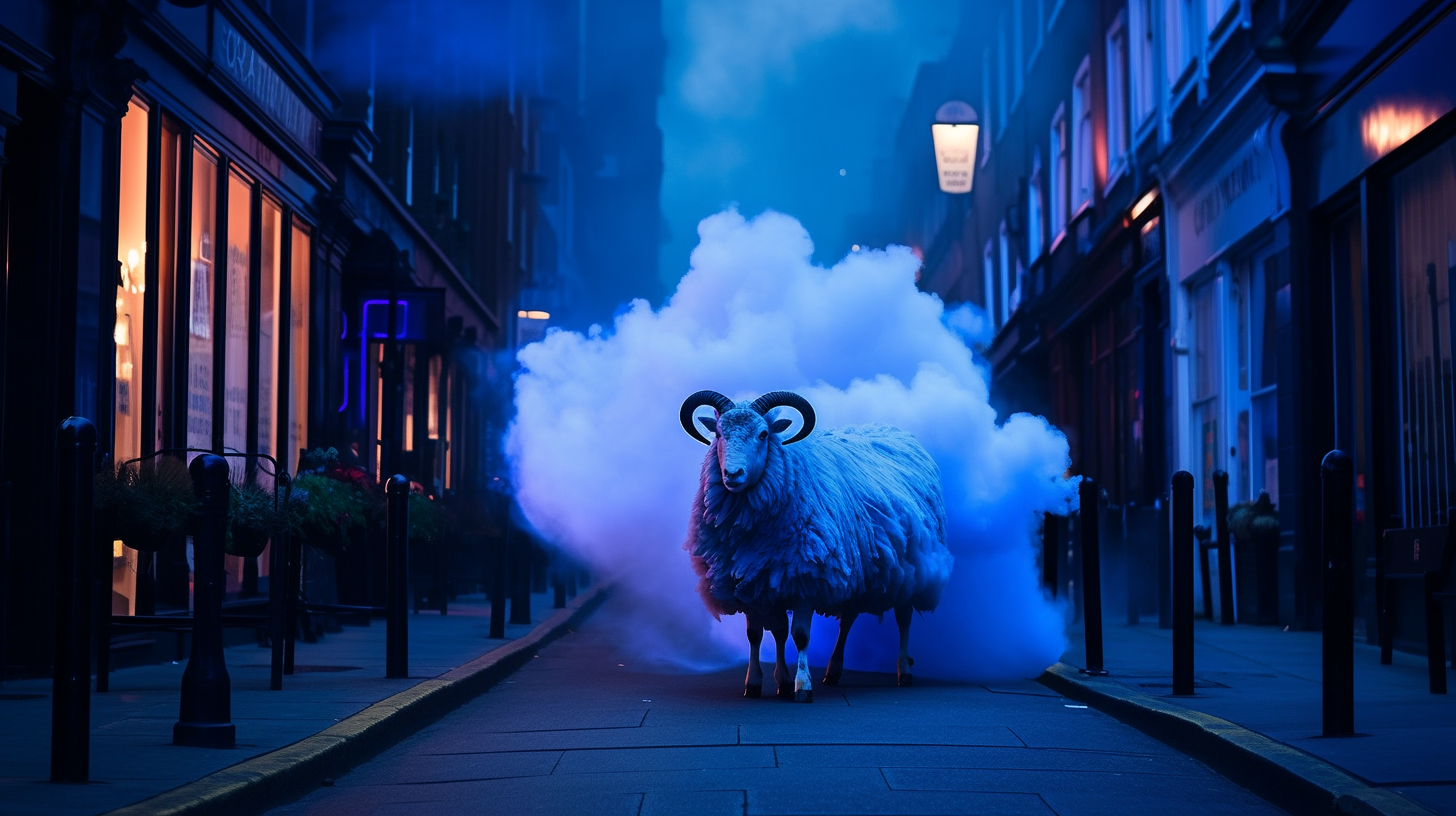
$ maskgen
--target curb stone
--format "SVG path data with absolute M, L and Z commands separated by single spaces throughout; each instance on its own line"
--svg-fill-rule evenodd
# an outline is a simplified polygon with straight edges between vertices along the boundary
M 1058 662 L 1037 678 L 1039 682 L 1066 697 L 1092 706 L 1205 763 L 1219 773 L 1293 814 L 1342 814 L 1346 816 L 1435 816 L 1429 809 L 1390 790 L 1374 787 L 1324 760 L 1229 721 L 1189 709 L 1127 687 L 1114 680 L 1081 676 L 1075 667 Z
M 482 693 L 526 663 L 540 649 L 589 617 L 607 596 L 607 586 L 597 583 L 531 630 L 529 634 L 506 643 L 465 664 L 384 699 L 308 738 L 244 761 L 168 791 L 110 812 L 107 816 L 215 816 L 221 814 L 258 813 L 289 802 L 317 788 L 323 779 L 338 777 Z

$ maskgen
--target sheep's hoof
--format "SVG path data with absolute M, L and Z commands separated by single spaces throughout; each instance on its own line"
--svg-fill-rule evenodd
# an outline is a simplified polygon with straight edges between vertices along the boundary
M 791 685 L 782 685 L 777 688 L 776 695 L 778 699 L 785 700 L 789 700 L 794 699 L 795 693 Z
M 898 675 L 897 680 L 897 685 L 900 687 L 913 687 L 913 675 L 908 673 L 904 674 Z
M 761 697 L 761 686 L 755 685 L 745 685 L 743 696 L 746 698 L 752 698 L 756 699 Z
M 841 677 L 842 672 L 834 671 L 826 672 L 822 682 L 823 685 L 832 686 L 837 686 Z
M 801 689 L 793 693 L 795 702 L 804 703 L 813 703 L 813 689 Z

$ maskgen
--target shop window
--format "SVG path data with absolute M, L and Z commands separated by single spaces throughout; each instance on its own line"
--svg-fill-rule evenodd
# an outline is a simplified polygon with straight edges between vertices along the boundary
M 149 110 L 140 99 L 132 98 L 121 122 L 118 197 L 118 271 L 115 289 L 113 428 L 113 462 L 119 464 L 141 456 L 144 429 L 142 408 L 143 374 L 147 335 L 144 323 L 144 303 L 146 296 L 146 196 Z M 118 543 L 113 544 L 113 562 L 111 614 L 135 614 L 137 552 Z
M 115 356 L 114 429 L 113 453 L 115 461 L 122 462 L 139 457 L 142 449 L 143 418 L 141 409 L 143 364 L 145 349 L 144 304 L 146 289 L 146 194 L 149 111 L 143 102 L 133 98 L 121 123 L 119 179 L 116 309 L 114 334 Z
M 1221 415 L 1221 376 L 1222 338 L 1218 292 L 1224 285 L 1224 278 L 1220 276 L 1195 287 L 1191 297 L 1192 324 L 1193 332 L 1192 421 L 1191 430 L 1195 437 L 1194 451 L 1199 475 L 1201 518 L 1211 524 L 1216 512 L 1212 476 L 1214 471 L 1223 469 Z
M 258 362 L 257 405 L 258 416 L 256 449 L 259 453 L 280 457 L 283 467 L 288 467 L 286 457 L 282 457 L 276 447 L 277 429 L 277 415 L 274 409 L 280 389 L 279 339 L 281 335 L 280 291 L 282 266 L 283 214 L 278 204 L 265 195 L 260 206 L 259 244 L 258 333 L 255 352 Z
M 290 374 L 287 447 L 283 452 L 290 470 L 296 468 L 300 453 L 308 448 L 308 420 L 310 323 L 311 233 L 303 224 L 296 222 L 292 226 L 290 246 L 290 328 L 289 332 Z
M 1277 395 L 1276 332 L 1280 293 L 1277 257 L 1271 253 L 1255 261 L 1251 291 L 1254 295 L 1250 322 L 1252 335 L 1251 372 L 1251 405 L 1253 416 L 1250 457 L 1252 462 L 1250 495 L 1256 497 L 1263 490 L 1277 506 L 1279 500 Z
M 188 448 L 213 449 L 214 305 L 214 272 L 218 170 L 217 159 L 201 145 L 194 145 L 192 158 L 191 249 L 188 320 L 189 327 L 186 442 Z
M 159 160 L 158 241 L 155 250 L 158 259 L 156 276 L 157 322 L 155 334 L 151 337 L 155 350 L 157 378 L 154 384 L 155 410 L 153 450 L 179 446 L 183 440 L 173 440 L 168 421 L 178 410 L 171 405 L 176 374 L 174 368 L 176 359 L 174 337 L 176 307 L 177 235 L 179 204 L 183 199 L 181 163 L 183 158 L 184 140 L 176 127 L 163 116 L 160 133 Z
M 231 171 L 228 183 L 228 209 L 225 321 L 223 441 L 227 450 L 243 452 L 248 450 L 249 337 L 250 279 L 253 195 L 252 182 L 235 171 Z M 239 459 L 236 471 L 243 464 Z
M 1447 524 L 1446 511 L 1456 496 L 1456 389 L 1453 385 L 1452 340 L 1452 291 L 1456 276 L 1456 142 L 1449 141 L 1395 176 L 1392 185 L 1397 300 L 1396 329 L 1401 466 L 1400 491 L 1405 527 Z

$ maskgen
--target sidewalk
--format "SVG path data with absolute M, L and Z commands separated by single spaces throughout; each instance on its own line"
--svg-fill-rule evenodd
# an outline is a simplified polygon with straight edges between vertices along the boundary
M 464 596 L 451 603 L 448 616 L 423 611 L 409 618 L 410 678 L 384 678 L 385 623 L 378 619 L 369 626 L 349 626 L 312 644 L 298 643 L 294 675 L 285 677 L 283 691 L 268 691 L 270 650 L 249 645 L 225 650 L 231 685 L 231 714 L 237 730 L 237 747 L 229 751 L 172 746 L 172 728 L 178 717 L 180 683 L 185 663 L 127 668 L 112 673 L 109 693 L 91 695 L 90 785 L 66 785 L 49 783 L 51 684 L 49 678 L 7 682 L 0 691 L 0 814 L 7 816 L 95 814 L 127 806 L 317 734 L 383 700 L 478 659 L 507 642 L 538 634 L 544 620 L 559 626 L 566 616 L 556 614 L 550 594 L 535 594 L 531 598 L 532 625 L 507 625 L 507 641 L 489 640 L 490 607 L 484 595 Z
M 1043 677 L 1043 682 L 1066 693 L 1072 683 L 1093 703 L 1148 730 L 1163 728 L 1174 734 L 1179 709 L 1214 716 L 1274 740 L 1277 746 L 1209 719 L 1185 718 L 1226 743 L 1230 757 L 1253 744 L 1255 753 L 1279 753 L 1280 744 L 1319 758 L 1374 787 L 1397 793 L 1438 813 L 1456 814 L 1456 695 L 1430 695 L 1425 658 L 1396 652 L 1392 666 L 1380 666 L 1378 647 L 1355 644 L 1355 738 L 1322 738 L 1321 634 L 1316 632 L 1286 632 L 1279 628 L 1244 625 L 1226 627 L 1200 619 L 1195 624 L 1195 696 L 1171 697 L 1172 633 L 1145 616 L 1140 627 L 1111 622 L 1104 626 L 1105 678 L 1089 678 L 1074 671 L 1086 665 L 1081 627 L 1069 633 L 1072 643 L 1061 665 Z M 1335 780 L 1343 775 L 1323 773 L 1328 766 L 1299 757 L 1314 775 Z M 1402 805 L 1397 798 L 1375 795 L 1399 809 Z

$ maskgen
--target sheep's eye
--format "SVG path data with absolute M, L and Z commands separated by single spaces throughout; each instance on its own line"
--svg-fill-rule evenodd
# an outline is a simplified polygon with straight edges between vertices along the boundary
M 761 431 L 758 437 L 759 440 L 763 440 L 767 438 L 767 431 Z

